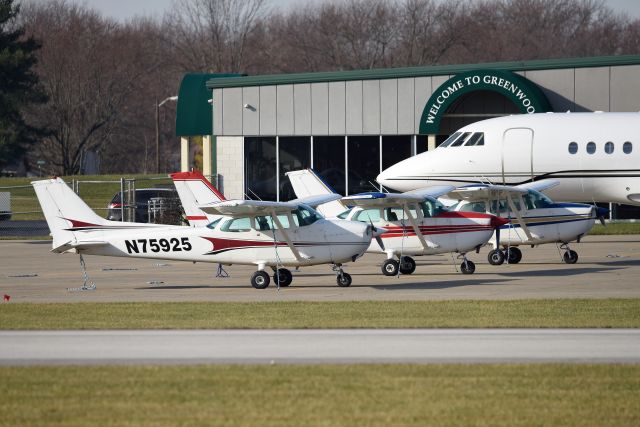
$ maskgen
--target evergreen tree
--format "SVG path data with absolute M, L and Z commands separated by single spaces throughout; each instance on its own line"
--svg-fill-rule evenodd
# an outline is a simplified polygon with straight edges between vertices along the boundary
M 38 86 L 38 78 L 34 70 L 36 63 L 35 53 L 40 47 L 39 43 L 31 37 L 25 37 L 24 28 L 17 23 L 17 16 L 19 12 L 19 5 L 14 4 L 14 0 L 0 0 L 0 168 L 21 156 L 25 151 L 29 143 L 33 142 L 40 132 L 26 123 L 22 114 L 22 109 L 29 104 L 36 102 L 43 102 L 45 97 Z

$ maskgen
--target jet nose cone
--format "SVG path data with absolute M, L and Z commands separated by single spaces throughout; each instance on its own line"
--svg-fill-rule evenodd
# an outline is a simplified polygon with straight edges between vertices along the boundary
M 509 223 L 511 223 L 509 219 L 496 216 L 492 216 L 491 221 L 491 225 L 493 228 L 497 228 Z

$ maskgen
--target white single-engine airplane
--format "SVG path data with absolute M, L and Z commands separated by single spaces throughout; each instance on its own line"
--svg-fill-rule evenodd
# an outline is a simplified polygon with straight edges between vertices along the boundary
M 343 263 L 354 261 L 364 253 L 376 231 L 369 225 L 337 219 L 327 220 L 301 200 L 282 203 L 235 200 L 221 202 L 202 208 L 205 212 L 221 216 L 206 227 L 190 227 L 118 222 L 105 220 L 92 211 L 60 178 L 32 182 L 53 238 L 52 251 L 57 253 L 74 252 L 80 254 L 220 263 L 227 265 L 235 264 L 256 265 L 258 269 L 251 278 L 252 287 L 263 289 L 270 284 L 270 276 L 263 270 L 268 266 L 274 270 L 274 280 L 281 286 L 288 286 L 292 280 L 291 272 L 282 267 L 333 264 L 339 286 L 350 286 L 352 277 L 341 269 Z M 323 196 L 307 199 L 310 204 L 325 202 L 336 198 Z
M 563 261 L 569 264 L 576 263 L 579 255 L 568 246 L 571 241 L 578 241 L 591 230 L 597 218 L 602 221 L 608 210 L 591 205 L 575 203 L 555 203 L 540 192 L 550 189 L 559 184 L 558 180 L 542 180 L 517 186 L 486 185 L 482 184 L 464 186 L 451 191 L 446 197 L 461 200 L 452 209 L 459 212 L 486 212 L 510 219 L 510 223 L 497 228 L 492 239 L 487 243 L 494 248 L 488 254 L 489 263 L 496 265 L 502 264 L 506 258 L 509 263 L 519 263 L 523 257 L 518 246 L 527 245 L 535 246 L 546 243 L 559 243 L 564 252 Z
M 453 186 L 437 186 L 400 194 L 372 192 L 343 197 L 340 202 L 354 207 L 340 213 L 338 217 L 357 222 L 369 223 L 376 227 L 384 228 L 386 232 L 372 240 L 367 252 L 386 254 L 387 259 L 382 266 L 383 275 L 392 276 L 398 273 L 409 274 L 415 272 L 416 262 L 409 256 L 439 254 L 453 252 L 460 253 L 462 258 L 461 272 L 468 275 L 475 271 L 475 264 L 466 258 L 466 252 L 477 250 L 489 240 L 496 228 L 506 224 L 509 220 L 491 214 L 472 212 L 454 212 L 447 209 L 434 198 L 454 190 Z M 287 172 L 297 197 L 309 197 L 312 193 L 328 195 L 335 193 L 311 169 Z
M 640 113 L 597 113 L 547 113 L 514 115 L 480 121 L 461 128 L 434 150 L 428 151 L 402 161 L 385 170 L 376 179 L 385 187 L 401 191 L 407 191 L 427 186 L 448 184 L 456 187 L 471 183 L 517 185 L 546 178 L 559 180 L 560 184 L 546 193 L 554 200 L 594 202 L 611 202 L 627 204 L 640 204 Z

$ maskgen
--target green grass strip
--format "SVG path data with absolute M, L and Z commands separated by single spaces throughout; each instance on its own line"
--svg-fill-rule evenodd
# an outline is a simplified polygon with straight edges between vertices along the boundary
M 233 426 L 507 426 L 640 426 L 640 365 L 543 365 L 371 365 L 151 366 L 29 367 L 0 368 L 0 426 L 85 426 L 89 425 L 182 426 L 216 425 Z
M 9 330 L 23 329 L 27 330 L 86 329 L 139 329 L 304 328 L 508 328 L 516 327 L 533 328 L 611 328 L 640 328 L 640 299 L 550 299 L 546 300 L 520 300 L 498 301 L 494 300 L 406 301 L 316 302 L 273 302 L 245 303 L 233 302 L 169 303 L 85 303 L 27 304 L 0 304 L 0 329 Z
M 640 234 L 640 222 L 613 222 L 608 224 L 607 223 L 605 227 L 600 224 L 595 224 L 589 233 L 591 235 L 621 235 Z

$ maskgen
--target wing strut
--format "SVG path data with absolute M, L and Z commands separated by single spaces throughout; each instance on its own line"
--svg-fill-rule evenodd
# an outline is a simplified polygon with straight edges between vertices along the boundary
M 514 202 L 513 201 L 511 194 L 507 193 L 506 196 L 507 197 L 507 201 L 511 210 L 515 215 L 523 231 L 529 240 L 532 241 L 534 240 L 520 213 L 520 212 L 516 207 Z
M 420 242 L 425 250 L 435 247 L 432 245 L 431 247 L 424 237 L 415 219 L 411 214 L 408 208 L 408 203 L 402 203 L 402 207 L 406 217 L 408 218 L 414 231 Z

